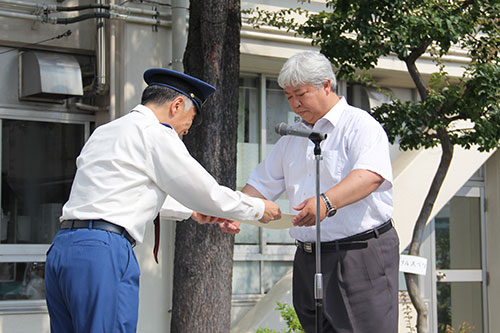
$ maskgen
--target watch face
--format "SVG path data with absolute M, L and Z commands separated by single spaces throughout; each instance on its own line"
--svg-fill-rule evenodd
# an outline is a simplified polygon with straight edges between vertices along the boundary
M 334 216 L 336 214 L 337 210 L 335 209 L 330 209 L 332 210 L 328 211 L 327 216 L 330 217 Z

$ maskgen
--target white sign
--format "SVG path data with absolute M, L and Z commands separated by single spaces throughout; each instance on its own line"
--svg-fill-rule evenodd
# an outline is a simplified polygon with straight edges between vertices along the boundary
M 400 255 L 400 264 L 399 269 L 401 272 L 414 273 L 412 274 L 424 275 L 426 274 L 427 262 L 427 258 L 420 257 L 416 256 L 406 255 Z

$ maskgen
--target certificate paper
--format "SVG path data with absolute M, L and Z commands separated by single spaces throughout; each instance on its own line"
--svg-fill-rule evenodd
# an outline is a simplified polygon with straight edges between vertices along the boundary
M 287 229 L 293 227 L 292 220 L 293 219 L 295 215 L 289 214 L 282 214 L 282 218 L 278 220 L 271 221 L 268 223 L 262 223 L 256 220 L 240 220 L 241 223 L 248 224 L 260 227 L 271 229 Z

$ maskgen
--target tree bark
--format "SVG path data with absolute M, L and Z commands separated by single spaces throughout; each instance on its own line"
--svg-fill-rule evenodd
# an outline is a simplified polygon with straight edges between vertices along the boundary
M 188 41 L 184 59 L 185 72 L 211 84 L 217 88 L 216 92 L 209 98 L 202 111 L 203 121 L 201 125 L 191 129 L 184 141 L 190 152 L 215 178 L 221 184 L 234 189 L 236 182 L 236 155 L 240 33 L 241 21 L 239 0 L 190 0 L 190 11 Z M 171 332 L 181 333 L 212 332 L 229 332 L 232 288 L 232 264 L 234 237 L 221 231 L 214 225 L 200 225 L 190 220 L 186 222 L 179 222 L 176 227 L 176 249 L 174 263 L 174 282 Z
M 420 252 L 420 248 L 426 223 L 430 215 L 440 189 L 443 183 L 452 160 L 453 154 L 453 147 L 446 129 L 438 129 L 437 134 L 442 146 L 442 153 L 440 163 L 432 182 L 428 193 L 425 199 L 414 229 L 409 251 L 409 255 L 413 255 L 418 256 Z M 411 300 L 417 311 L 417 331 L 420 333 L 426 333 L 429 331 L 428 318 L 428 310 L 421 295 L 418 283 L 418 276 L 410 273 L 405 273 L 405 278 L 408 290 Z

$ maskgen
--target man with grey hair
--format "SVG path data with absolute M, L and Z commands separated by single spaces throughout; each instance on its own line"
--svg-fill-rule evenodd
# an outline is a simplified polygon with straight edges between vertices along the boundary
M 335 93 L 336 81 L 331 64 L 325 56 L 316 52 L 305 52 L 293 56 L 285 62 L 277 81 L 283 89 L 292 111 L 301 117 L 302 121 L 294 126 L 308 128 L 328 135 L 321 145 L 323 159 L 320 166 L 321 182 L 320 186 L 321 202 L 320 206 L 322 269 L 324 288 L 322 332 L 388 333 L 397 332 L 398 320 L 398 285 L 399 239 L 392 225 L 392 172 L 387 136 L 382 127 L 373 117 L 363 110 L 350 106 L 344 97 L 340 97 Z M 275 200 L 286 190 L 291 209 L 296 212 L 290 234 L 296 241 L 297 247 L 293 269 L 293 303 L 301 323 L 306 332 L 315 332 L 315 312 L 316 306 L 314 292 L 316 234 L 315 157 L 313 151 L 314 143 L 307 139 L 295 136 L 283 136 L 276 144 L 266 159 L 258 165 L 249 178 L 243 192 L 256 197 Z

